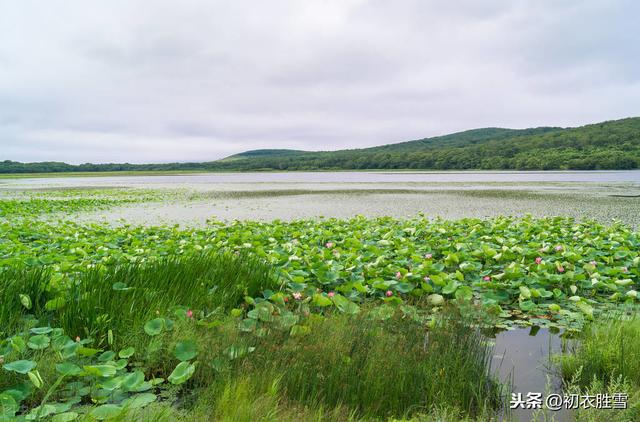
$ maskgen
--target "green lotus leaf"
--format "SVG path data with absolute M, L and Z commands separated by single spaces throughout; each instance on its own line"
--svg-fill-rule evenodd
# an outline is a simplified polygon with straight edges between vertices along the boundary
M 122 402 L 122 406 L 126 409 L 137 409 L 142 408 L 156 401 L 158 397 L 152 393 L 141 393 L 143 394 L 138 394 L 130 397 Z
M 1 367 L 6 370 L 22 374 L 26 374 L 32 370 L 37 366 L 36 362 L 29 360 L 20 360 L 5 364 Z
M 126 391 L 133 391 L 141 386 L 145 380 L 143 371 L 136 371 L 125 375 L 122 384 L 122 388 Z
M 27 346 L 32 349 L 37 350 L 41 350 L 45 349 L 49 346 L 51 341 L 49 337 L 45 335 L 36 335 L 30 337 L 27 343 Z
M 132 356 L 133 356 L 135 352 L 135 348 L 131 347 L 127 347 L 127 348 L 120 350 L 119 354 L 118 355 L 120 358 L 127 359 Z
M 188 362 L 180 362 L 176 367 L 170 375 L 169 374 L 168 380 L 171 384 L 176 385 L 182 384 L 191 378 L 195 371 L 196 364 L 194 363 L 192 364 Z
M 98 356 L 97 360 L 100 362 L 107 362 L 112 360 L 116 357 L 116 353 L 112 351 L 105 351 L 99 356 Z
M 332 302 L 330 298 L 321 294 L 314 294 L 313 297 L 312 303 L 317 306 L 322 307 L 324 307 L 332 305 Z
M 191 340 L 187 340 L 182 342 L 177 343 L 174 350 L 174 355 L 178 360 L 183 361 L 187 361 L 192 359 L 196 357 L 198 353 L 198 349 L 197 344 Z
M 61 374 L 67 376 L 75 376 L 81 374 L 83 371 L 80 367 L 72 363 L 68 362 L 61 362 L 63 363 L 56 364 L 56 371 Z
M 79 414 L 74 412 L 65 412 L 53 416 L 51 420 L 51 422 L 70 422 L 76 420 L 79 416 Z
M 89 375 L 100 377 L 111 377 L 115 375 L 117 371 L 116 367 L 112 365 L 87 365 L 83 367 L 84 371 Z
M 445 300 L 443 296 L 439 294 L 430 294 L 427 298 L 428 303 L 433 306 L 439 306 L 443 304 Z
M 152 336 L 156 336 L 160 334 L 163 330 L 165 326 L 165 320 L 162 318 L 157 318 L 147 322 L 144 326 L 144 330 L 147 335 Z
M 105 420 L 115 418 L 121 414 L 123 409 L 122 407 L 114 404 L 105 404 L 92 409 L 89 413 L 90 416 L 98 420 Z

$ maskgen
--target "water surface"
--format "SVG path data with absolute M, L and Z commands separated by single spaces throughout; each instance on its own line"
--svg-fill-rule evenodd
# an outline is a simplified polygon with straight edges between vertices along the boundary
M 30 190 L 72 189 L 76 190 L 114 188 L 177 190 L 194 193 L 189 199 L 171 200 L 170 196 L 163 201 L 118 207 L 107 211 L 92 212 L 72 217 L 82 221 L 104 221 L 115 224 L 126 223 L 150 225 L 177 224 L 188 226 L 204 225 L 210 219 L 232 220 L 245 219 L 268 221 L 326 217 L 347 218 L 357 215 L 372 216 L 412 217 L 420 213 L 433 218 L 455 219 L 469 217 L 485 218 L 501 215 L 520 216 L 529 213 L 535 216 L 570 216 L 580 219 L 593 219 L 606 223 L 618 220 L 635 227 L 640 226 L 640 171 L 631 171 L 502 172 L 488 171 L 448 172 L 313 172 L 217 173 L 174 175 L 161 174 L 152 176 L 62 177 L 24 179 L 6 179 L 0 186 L 0 195 Z

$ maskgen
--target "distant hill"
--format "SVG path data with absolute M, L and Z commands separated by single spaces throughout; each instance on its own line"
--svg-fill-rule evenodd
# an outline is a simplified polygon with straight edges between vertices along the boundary
M 602 169 L 640 169 L 640 118 L 636 117 L 593 124 L 575 128 L 544 127 L 518 130 L 498 128 L 477 129 L 441 136 L 385 145 L 371 148 L 315 152 L 281 149 L 266 149 L 243 152 L 218 161 L 199 163 L 142 164 L 91 164 L 73 165 L 52 162 L 42 163 L 20 163 L 9 161 L 0 162 L 0 173 L 105 171 L 166 170 L 233 171 L 296 170 L 418 169 L 433 170 L 492 169 L 501 170 L 546 170 L 569 169 L 583 170 Z
M 287 149 L 261 149 L 257 150 L 252 150 L 232 155 L 219 161 L 229 161 L 241 159 L 256 158 L 262 158 L 266 157 L 271 158 L 292 155 L 305 152 L 306 151 Z
M 573 128 L 544 127 L 518 130 L 513 129 L 491 128 L 476 129 L 452 134 L 368 148 L 322 152 L 300 152 L 269 156 L 247 158 L 230 163 L 222 162 L 211 163 L 211 167 L 220 170 L 325 170 L 372 169 L 429 169 L 433 170 L 492 169 L 512 170 L 595 169 L 634 169 L 640 167 L 640 118 L 628 118 Z

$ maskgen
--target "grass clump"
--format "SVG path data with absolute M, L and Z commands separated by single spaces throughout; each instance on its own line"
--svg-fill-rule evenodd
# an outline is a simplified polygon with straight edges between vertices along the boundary
M 44 308 L 46 303 L 48 283 L 50 278 L 49 273 L 46 269 L 40 268 L 30 269 L 22 268 L 8 267 L 0 271 L 0 338 L 14 332 L 16 328 L 20 325 L 22 319 L 34 310 L 38 311 Z
M 257 259 L 245 255 L 207 253 L 188 257 L 168 258 L 153 263 L 143 264 L 136 263 L 119 265 L 113 268 L 98 268 L 81 275 L 69 293 L 70 301 L 60 312 L 60 325 L 67 332 L 95 338 L 99 344 L 104 343 L 110 329 L 114 338 L 126 340 L 133 334 L 130 327 L 141 327 L 149 320 L 160 315 L 184 316 L 188 311 L 202 317 L 217 313 L 223 313 L 237 305 L 244 296 L 253 296 L 264 290 L 278 287 L 272 268 Z
M 105 344 L 109 331 L 115 337 L 117 345 L 132 335 L 132 327 L 141 327 L 158 313 L 185 316 L 187 310 L 202 317 L 217 313 L 224 313 L 240 303 L 244 296 L 256 296 L 265 290 L 278 288 L 276 276 L 272 268 L 256 258 L 238 254 L 209 252 L 185 257 L 166 258 L 148 263 L 123 263 L 112 267 L 98 266 L 74 275 L 69 283 L 56 285 L 54 272 L 48 267 L 11 267 L 0 270 L 0 334 L 6 335 L 13 332 L 28 319 L 38 319 L 43 323 L 62 328 L 68 335 L 94 338 L 98 346 Z
M 563 378 L 568 380 L 574 379 L 577 384 L 584 387 L 589 386 L 594 379 L 599 380 L 606 385 L 620 377 L 635 386 L 640 387 L 640 320 L 636 317 L 631 319 L 618 319 L 606 320 L 591 324 L 580 336 L 578 344 L 572 353 L 563 355 L 560 359 Z
M 640 420 L 640 320 L 636 317 L 630 318 L 618 315 L 616 318 L 602 320 L 591 324 L 578 336 L 576 343 L 569 351 L 558 357 L 561 373 L 565 383 L 564 394 L 575 394 L 581 397 L 590 396 L 595 398 L 604 395 L 611 397 L 622 394 L 626 396 L 626 408 L 600 409 L 593 407 L 586 408 L 582 406 L 574 412 L 574 420 L 589 422 L 624 422 Z
M 432 410 L 438 404 L 463 409 L 469 415 L 476 415 L 499 405 L 502 391 L 491 375 L 489 364 L 491 350 L 480 334 L 450 319 L 427 332 L 420 324 L 400 319 L 381 321 L 369 318 L 365 314 L 357 316 L 335 315 L 324 318 L 319 317 L 309 323 L 310 329 L 306 335 L 295 336 L 285 333 L 272 332 L 252 342 L 251 353 L 228 372 L 223 383 L 213 383 L 214 396 L 222 396 L 231 379 L 238 376 L 249 381 L 253 390 L 266 394 L 276 388 L 285 400 L 312 407 L 320 405 L 330 408 L 345 407 L 361 418 L 374 418 L 403 417 Z

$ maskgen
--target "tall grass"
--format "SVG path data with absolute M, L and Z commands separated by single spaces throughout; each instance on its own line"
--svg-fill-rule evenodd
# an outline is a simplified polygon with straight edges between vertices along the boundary
M 567 382 L 564 390 L 566 394 L 575 394 L 582 396 L 588 395 L 595 398 L 599 395 L 608 394 L 611 398 L 616 394 L 627 394 L 627 407 L 624 409 L 608 409 L 604 410 L 596 407 L 584 408 L 580 408 L 576 410 L 573 416 L 575 421 L 586 422 L 627 422 L 640 421 L 640 390 L 637 385 L 633 386 L 628 379 L 621 376 L 614 378 L 609 377 L 606 382 L 600 379 L 594 378 L 586 385 L 580 385 L 581 375 L 581 368 L 574 374 L 572 379 Z
M 567 381 L 572 379 L 579 385 L 585 387 L 591 384 L 594 379 L 602 382 L 606 385 L 620 377 L 640 388 L 640 319 L 636 317 L 632 319 L 606 319 L 595 323 L 585 329 L 579 339 L 579 343 L 573 352 L 560 357 L 562 375 Z
M 264 290 L 278 287 L 272 268 L 259 260 L 248 256 L 226 254 L 205 254 L 197 256 L 165 259 L 154 263 L 121 265 L 113 268 L 98 269 L 82 274 L 69 293 L 69 303 L 60 311 L 59 324 L 66 332 L 97 339 L 99 344 L 106 339 L 107 334 L 110 329 L 115 338 L 126 338 L 134 328 L 141 329 L 145 322 L 159 315 L 173 317 L 171 313 L 181 306 L 203 316 L 227 310 L 239 304 L 245 295 L 256 296 Z
M 49 283 L 50 275 L 47 270 L 40 268 L 32 269 L 18 268 L 7 268 L 0 271 L 0 338 L 7 336 L 13 332 L 25 316 L 29 315 L 34 311 L 39 314 L 43 309 L 47 299 L 47 295 L 46 291 Z
M 164 317 L 175 317 L 173 313 L 179 306 L 202 315 L 226 311 L 240 303 L 245 295 L 256 296 L 266 289 L 278 289 L 277 280 L 271 267 L 256 258 L 242 255 L 209 253 L 196 256 L 169 258 L 146 264 L 124 264 L 113 267 L 98 267 L 77 275 L 70 286 L 62 286 L 63 291 L 58 291 L 50 284 L 51 274 L 46 268 L 24 269 L 7 269 L 0 271 L 0 334 L 11 334 L 24 317 L 30 315 L 39 319 L 41 323 L 63 328 L 70 336 L 93 337 L 99 345 L 105 342 L 110 329 L 115 339 L 125 339 L 132 334 L 132 330 L 142 330 L 144 323 L 160 314 Z M 46 303 L 53 300 L 65 302 L 54 306 Z
M 254 391 L 269 392 L 276 381 L 278 390 L 284 399 L 313 407 L 319 404 L 331 408 L 343 406 L 354 411 L 359 417 L 370 418 L 402 417 L 422 412 L 428 412 L 438 406 L 461 409 L 469 415 L 477 415 L 499 406 L 502 393 L 501 388 L 492 377 L 489 365 L 492 350 L 481 334 L 453 320 L 448 320 L 427 332 L 423 326 L 406 320 L 378 321 L 362 316 L 351 317 L 336 315 L 313 323 L 310 333 L 300 338 L 274 332 L 250 343 L 256 350 L 225 374 L 219 374 L 212 387 L 218 396 L 237 377 L 249 380 Z

